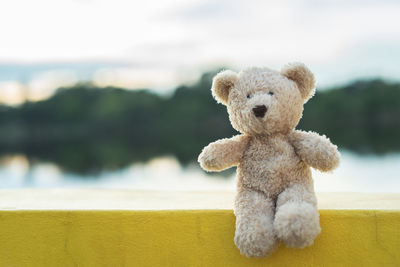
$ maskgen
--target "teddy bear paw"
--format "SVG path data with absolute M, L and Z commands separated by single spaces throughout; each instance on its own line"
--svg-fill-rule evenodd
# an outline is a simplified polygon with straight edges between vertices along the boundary
M 248 231 L 236 231 L 234 240 L 235 244 L 239 249 L 241 254 L 245 255 L 248 257 L 265 257 L 270 255 L 276 248 L 278 244 L 276 236 L 272 232 L 272 228 L 270 232 L 261 232 L 246 230 Z
M 275 216 L 274 227 L 278 237 L 285 243 L 287 247 L 292 247 L 303 248 L 313 244 L 314 240 L 321 230 L 319 223 L 319 214 L 316 207 L 308 203 L 286 203 L 279 208 Z

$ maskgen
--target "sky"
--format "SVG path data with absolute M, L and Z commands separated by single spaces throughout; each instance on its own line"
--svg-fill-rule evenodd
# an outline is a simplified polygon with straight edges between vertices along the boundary
M 249 66 L 266 66 L 278 69 L 288 62 L 299 61 L 306 63 L 315 74 L 319 88 L 343 84 L 361 78 L 382 78 L 398 81 L 400 76 L 400 1 L 389 0 L 375 1 L 368 0 L 296 1 L 274 0 L 268 1 L 204 0 L 148 0 L 144 1 L 102 0 L 1 0 L 0 8 L 0 102 L 8 104 L 19 104 L 26 100 L 34 101 L 47 98 L 60 86 L 68 86 L 80 81 L 91 81 L 100 86 L 114 85 L 131 89 L 142 88 L 151 88 L 161 93 L 168 92 L 181 83 L 190 83 L 196 80 L 202 72 L 225 66 L 237 70 Z

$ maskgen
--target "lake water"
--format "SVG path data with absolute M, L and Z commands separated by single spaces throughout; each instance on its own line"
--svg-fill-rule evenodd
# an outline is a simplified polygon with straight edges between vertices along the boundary
M 235 172 L 226 173 L 222 175 L 209 175 L 204 172 L 195 164 L 184 167 L 173 157 L 166 157 L 156 158 L 144 164 L 134 164 L 126 168 L 116 171 L 105 171 L 96 175 L 79 175 L 62 172 L 57 166 L 51 163 L 40 163 L 30 166 L 26 158 L 21 155 L 7 156 L 0 159 L 0 188 L 6 189 L 27 188 L 103 188 L 149 190 L 162 190 L 213 191 L 217 190 L 230 191 L 235 190 Z M 362 156 L 342 150 L 342 160 L 338 169 L 331 173 L 322 173 L 318 171 L 313 171 L 316 191 L 321 192 L 389 192 L 400 193 L 400 153 L 381 156 Z

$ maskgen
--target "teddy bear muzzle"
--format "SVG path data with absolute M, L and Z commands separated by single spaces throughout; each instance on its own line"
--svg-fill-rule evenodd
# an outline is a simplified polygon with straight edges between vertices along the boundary
M 263 118 L 264 117 L 266 112 L 267 112 L 267 107 L 264 105 L 258 105 L 256 106 L 252 109 L 255 116 L 259 118 Z

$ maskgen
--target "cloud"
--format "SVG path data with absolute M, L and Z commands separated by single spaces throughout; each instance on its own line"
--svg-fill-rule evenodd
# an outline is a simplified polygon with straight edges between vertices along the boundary
M 100 62 L 96 61 L 86 62 L 81 62 L 61 62 L 28 64 L 24 63 L 0 63 L 0 81 L 18 80 L 23 83 L 27 83 L 37 76 L 43 73 L 51 71 L 67 71 L 74 72 L 79 79 L 90 79 L 95 71 L 102 68 L 113 68 L 127 66 L 128 64 L 123 62 Z M 133 63 L 129 63 L 129 66 L 133 66 Z
M 184 20 L 191 20 L 189 21 L 197 20 L 201 21 L 208 20 L 216 20 L 220 21 L 228 18 L 231 19 L 236 19 L 241 16 L 240 3 L 236 0 L 219 0 L 221 1 L 205 0 L 207 1 L 196 2 L 189 6 L 187 6 L 174 10 L 175 11 L 164 18 L 171 19 L 176 18 Z
M 69 86 L 75 84 L 78 80 L 73 72 L 69 71 L 55 70 L 50 71 L 45 71 L 35 75 L 28 82 L 24 83 L 19 82 L 14 80 L 4 81 L 0 81 L 0 103 L 11 105 L 18 105 L 26 101 L 37 101 L 42 100 L 47 98 L 53 94 L 57 88 L 64 86 Z
M 0 103 L 11 105 L 17 105 L 23 103 L 26 99 L 25 90 L 24 86 L 20 83 L 16 81 L 8 81 L 6 82 L 0 82 Z
M 32 101 L 37 101 L 45 99 L 49 97 L 53 94 L 55 89 L 61 87 L 66 86 L 70 86 L 74 84 L 78 81 L 76 77 L 73 72 L 69 71 L 47 71 L 49 72 L 44 72 L 37 76 L 29 82 L 26 91 L 26 96 L 27 100 Z
M 102 87 L 111 86 L 115 86 L 130 89 L 139 89 L 150 88 L 154 90 L 158 90 L 165 93 L 169 91 L 165 89 L 171 89 L 175 87 L 180 81 L 175 70 L 167 70 L 163 68 L 131 68 L 127 67 L 125 68 L 101 69 L 97 71 L 93 77 L 93 80 L 96 85 Z
M 41 64 L 55 63 L 63 65 L 54 70 L 73 71 L 78 80 L 93 78 L 100 84 L 124 85 L 131 88 L 144 87 L 170 87 L 173 82 L 179 83 L 192 80 L 194 72 L 223 65 L 239 69 L 251 65 L 266 65 L 276 69 L 290 61 L 304 61 L 313 69 L 322 86 L 375 74 L 398 79 L 399 73 L 397 65 L 400 48 L 400 3 L 396 1 L 359 1 L 299 1 L 275 0 L 267 1 L 255 0 L 250 2 L 231 0 L 184 1 L 168 0 L 163 1 L 149 0 L 145 2 L 116 0 L 112 1 L 86 1 L 17 0 L 0 2 L 0 36 L 2 43 L 0 62 L 19 64 L 13 71 L 0 66 L 0 80 L 28 83 L 36 76 L 53 69 L 41 67 Z M 115 64 L 96 64 L 96 62 L 114 62 Z
M 183 1 L 167 0 L 161 1 L 147 0 L 146 2 L 117 0 L 113 1 L 100 0 L 91 2 L 62 0 L 58 1 L 44 0 L 31 1 L 27 0 L 15 0 L 11 1 L 1 1 L 0 6 L 0 31 L 2 39 L 2 48 L 0 52 L 0 60 L 23 62 L 94 60 L 120 60 L 126 57 L 126 52 L 132 45 L 173 37 L 174 28 L 167 30 L 154 19 L 160 14 L 174 8 L 178 5 L 183 5 Z

